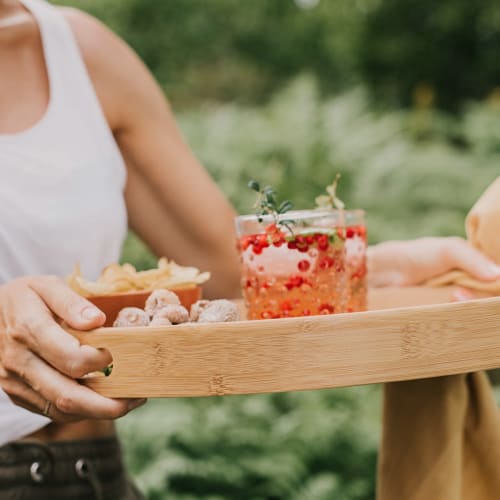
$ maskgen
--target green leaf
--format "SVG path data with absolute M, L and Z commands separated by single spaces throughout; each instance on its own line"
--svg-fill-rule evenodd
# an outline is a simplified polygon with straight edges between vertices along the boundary
M 278 213 L 281 214 L 285 213 L 293 208 L 293 203 L 289 200 L 284 200 L 280 205 L 278 209 Z
M 253 190 L 257 192 L 260 192 L 260 184 L 256 181 L 252 179 L 248 183 L 248 187 Z
M 265 197 L 266 201 L 270 204 L 275 205 L 276 203 L 275 197 L 275 193 L 272 187 L 268 186 L 266 186 L 262 191 Z

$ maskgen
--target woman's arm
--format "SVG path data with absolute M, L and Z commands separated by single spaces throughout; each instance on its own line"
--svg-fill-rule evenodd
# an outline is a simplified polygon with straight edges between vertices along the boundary
M 370 287 L 416 285 L 421 284 L 434 277 L 455 269 L 465 270 L 477 279 L 489 281 L 500 277 L 500 267 L 461 238 L 455 237 L 439 238 L 430 237 L 406 241 L 388 241 L 368 248 L 368 279 Z
M 68 17 L 73 28 L 105 113 L 128 167 L 128 179 L 126 194 L 130 225 L 157 255 L 164 255 L 186 265 L 194 265 L 213 274 L 206 288 L 206 296 L 211 297 L 219 296 L 234 297 L 239 295 L 239 270 L 233 221 L 235 212 L 214 182 L 189 149 L 175 123 L 171 110 L 161 90 L 144 65 L 129 47 L 98 21 L 78 11 L 69 10 Z

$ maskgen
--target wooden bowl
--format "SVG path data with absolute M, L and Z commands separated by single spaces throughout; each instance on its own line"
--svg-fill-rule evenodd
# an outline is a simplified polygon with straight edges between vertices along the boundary
M 111 295 L 104 295 L 89 297 L 87 299 L 95 305 L 106 314 L 106 321 L 104 326 L 112 326 L 120 310 L 126 307 L 137 307 L 143 309 L 146 301 L 152 291 L 135 291 L 115 294 Z M 182 305 L 189 311 L 191 305 L 201 298 L 202 292 L 200 285 L 196 287 L 172 289 L 170 290 L 177 294 Z

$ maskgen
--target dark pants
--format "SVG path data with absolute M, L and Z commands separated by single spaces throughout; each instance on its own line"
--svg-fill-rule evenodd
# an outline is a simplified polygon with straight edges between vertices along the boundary
M 144 498 L 129 480 L 123 465 L 119 441 L 114 437 L 90 440 L 55 442 L 48 444 L 32 441 L 26 441 L 10 443 L 0 448 L 0 500 L 136 500 Z

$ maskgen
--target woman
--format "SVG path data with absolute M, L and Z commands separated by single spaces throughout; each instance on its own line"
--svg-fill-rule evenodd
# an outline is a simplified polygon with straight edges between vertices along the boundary
M 129 48 L 96 20 L 76 10 L 55 8 L 41 0 L 0 0 L 0 387 L 0 498 L 73 498 L 137 498 L 141 496 L 126 480 L 112 421 L 145 402 L 141 400 L 116 400 L 102 397 L 74 380 L 111 362 L 107 354 L 80 344 L 57 325 L 54 315 L 76 329 L 87 330 L 103 325 L 104 315 L 85 299 L 72 292 L 60 278 L 79 261 L 85 276 L 95 277 L 106 264 L 117 261 L 128 224 L 158 254 L 211 271 L 213 277 L 205 290 L 205 295 L 230 297 L 238 294 L 238 268 L 231 228 L 234 211 L 189 150 L 176 127 L 166 100 L 145 67 Z M 411 243 L 393 242 L 370 249 L 370 275 L 374 284 L 412 284 L 455 267 L 463 267 L 482 279 L 492 279 L 500 273 L 488 260 L 457 239 L 429 239 Z M 420 262 L 425 251 L 427 262 Z

